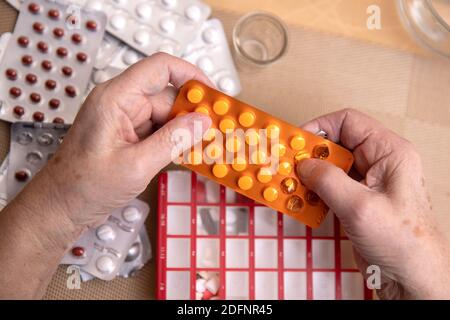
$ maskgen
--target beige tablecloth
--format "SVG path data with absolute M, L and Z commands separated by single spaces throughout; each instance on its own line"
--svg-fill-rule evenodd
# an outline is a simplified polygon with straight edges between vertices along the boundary
M 290 35 L 290 48 L 288 54 L 277 64 L 265 69 L 241 72 L 243 91 L 240 98 L 294 124 L 299 124 L 316 116 L 345 107 L 353 107 L 374 116 L 390 128 L 414 142 L 422 155 L 427 183 L 437 217 L 443 230 L 450 237 L 450 124 L 450 61 L 430 55 L 413 43 L 401 27 L 394 10 L 393 0 L 279 0 L 265 1 L 247 0 L 208 0 L 213 6 L 213 16 L 222 19 L 229 36 L 236 20 L 245 12 L 259 8 L 277 13 L 288 23 Z M 62 266 L 56 273 L 46 295 L 46 299 L 94 299 L 98 298 L 115 299 L 148 299 L 154 297 L 155 267 L 153 260 L 133 279 L 117 279 L 111 282 L 93 281 L 82 285 L 82 290 L 67 290 L 66 285 L 67 276 Z M 382 8 L 383 26 L 382 31 L 370 32 L 365 27 L 366 9 L 369 4 L 378 4 Z M 15 20 L 15 12 L 2 1 L 0 5 L 0 32 L 11 30 Z M 156 207 L 155 186 L 149 188 L 142 198 L 148 200 L 154 211 L 148 221 L 152 240 L 155 246 L 155 211 Z M 9 125 L 0 121 L 0 153 L 3 158 L 9 147 Z

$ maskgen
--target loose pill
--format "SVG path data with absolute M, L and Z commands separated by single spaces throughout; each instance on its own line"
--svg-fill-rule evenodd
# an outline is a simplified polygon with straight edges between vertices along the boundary
M 222 178 L 226 176 L 228 173 L 228 169 L 227 165 L 223 164 L 215 164 L 213 167 L 212 171 L 215 177 L 216 176 L 218 178 Z
M 200 88 L 195 87 L 193 88 L 192 88 L 188 91 L 187 96 L 189 102 L 196 104 L 202 101 L 204 94 L 203 90 Z
M 239 188 L 246 191 L 251 189 L 253 187 L 254 181 L 253 183 L 253 178 L 249 176 L 246 175 L 241 177 L 238 180 L 238 184 Z
M 216 114 L 219 115 L 225 115 L 228 111 L 230 107 L 230 105 L 228 101 L 223 99 L 218 99 L 220 100 L 215 101 L 213 105 L 213 109 Z
M 262 168 L 258 171 L 257 176 L 257 178 L 259 182 L 264 183 L 269 183 L 272 179 L 272 173 L 270 169 L 268 168 Z
M 272 202 L 278 199 L 278 190 L 273 187 L 268 187 L 264 189 L 263 193 L 263 197 L 266 201 L 271 202 Z
M 239 115 L 239 123 L 244 127 L 251 127 L 255 122 L 255 116 L 253 112 L 244 112 Z

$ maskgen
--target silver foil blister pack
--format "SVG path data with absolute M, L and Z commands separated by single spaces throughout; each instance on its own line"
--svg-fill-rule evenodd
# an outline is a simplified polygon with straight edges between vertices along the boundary
M 200 68 L 210 79 L 220 91 L 232 96 L 239 94 L 242 89 L 239 78 L 229 47 L 222 23 L 217 19 L 212 19 L 205 22 L 202 27 L 195 40 L 188 45 L 182 58 Z
M 87 0 L 85 7 L 103 11 L 107 14 L 108 18 L 107 31 L 132 47 L 146 55 L 150 55 L 156 52 L 166 52 L 180 57 L 186 46 L 194 38 L 204 21 L 209 17 L 211 10 L 209 6 L 198 0 L 108 0 L 104 1 L 96 0 Z
M 134 199 L 124 207 L 115 209 L 105 222 L 98 227 L 89 229 L 73 246 L 71 250 L 62 258 L 61 264 L 74 264 L 79 265 L 82 271 L 103 280 L 113 280 L 119 273 L 120 269 L 127 258 L 130 249 L 135 242 L 149 212 L 149 206 L 144 202 L 138 199 Z
M 0 113 L 0 118 L 11 122 L 20 121 L 52 122 L 61 123 L 72 123 L 79 109 L 95 60 L 96 55 L 104 34 L 106 21 L 105 15 L 100 12 L 82 9 L 58 1 L 42 0 L 27 0 L 22 3 L 21 8 L 14 32 L 6 48 L 0 67 L 0 99 L 4 101 Z
M 58 147 L 62 142 L 70 126 L 62 124 L 18 122 L 11 125 L 11 140 L 8 171 L 7 178 L 7 194 L 8 202 L 14 198 L 32 178 L 47 162 L 53 155 L 56 151 Z

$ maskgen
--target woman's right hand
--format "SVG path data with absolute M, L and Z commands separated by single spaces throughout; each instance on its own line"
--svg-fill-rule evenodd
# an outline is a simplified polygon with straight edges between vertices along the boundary
M 317 193 L 337 216 L 354 247 L 356 261 L 361 272 L 367 277 L 366 270 L 369 265 L 377 265 L 381 270 L 381 288 L 377 292 L 380 298 L 391 299 L 450 299 L 450 253 L 448 241 L 439 231 L 433 216 L 432 207 L 425 185 L 420 157 L 411 143 L 384 127 L 380 123 L 357 111 L 347 109 L 320 117 L 304 125 L 304 129 L 312 132 L 325 131 L 329 139 L 342 145 L 352 151 L 355 159 L 354 168 L 361 177 L 358 182 L 351 178 L 342 170 L 325 161 L 314 159 L 305 160 L 299 163 L 297 170 L 301 181 L 310 189 Z

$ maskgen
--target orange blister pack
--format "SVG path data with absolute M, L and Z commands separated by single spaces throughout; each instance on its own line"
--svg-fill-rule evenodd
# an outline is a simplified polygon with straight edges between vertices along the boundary
M 298 178 L 295 168 L 298 162 L 307 158 L 317 158 L 330 162 L 348 172 L 353 164 L 353 154 L 337 144 L 287 123 L 245 103 L 224 94 L 197 81 L 193 80 L 188 82 L 181 88 L 170 116 L 172 118 L 192 112 L 199 112 L 209 115 L 212 120 L 212 126 L 204 136 L 202 143 L 185 152 L 180 163 L 189 169 L 213 180 L 273 209 L 288 215 L 314 228 L 320 226 L 329 209 L 317 195 L 303 186 Z

